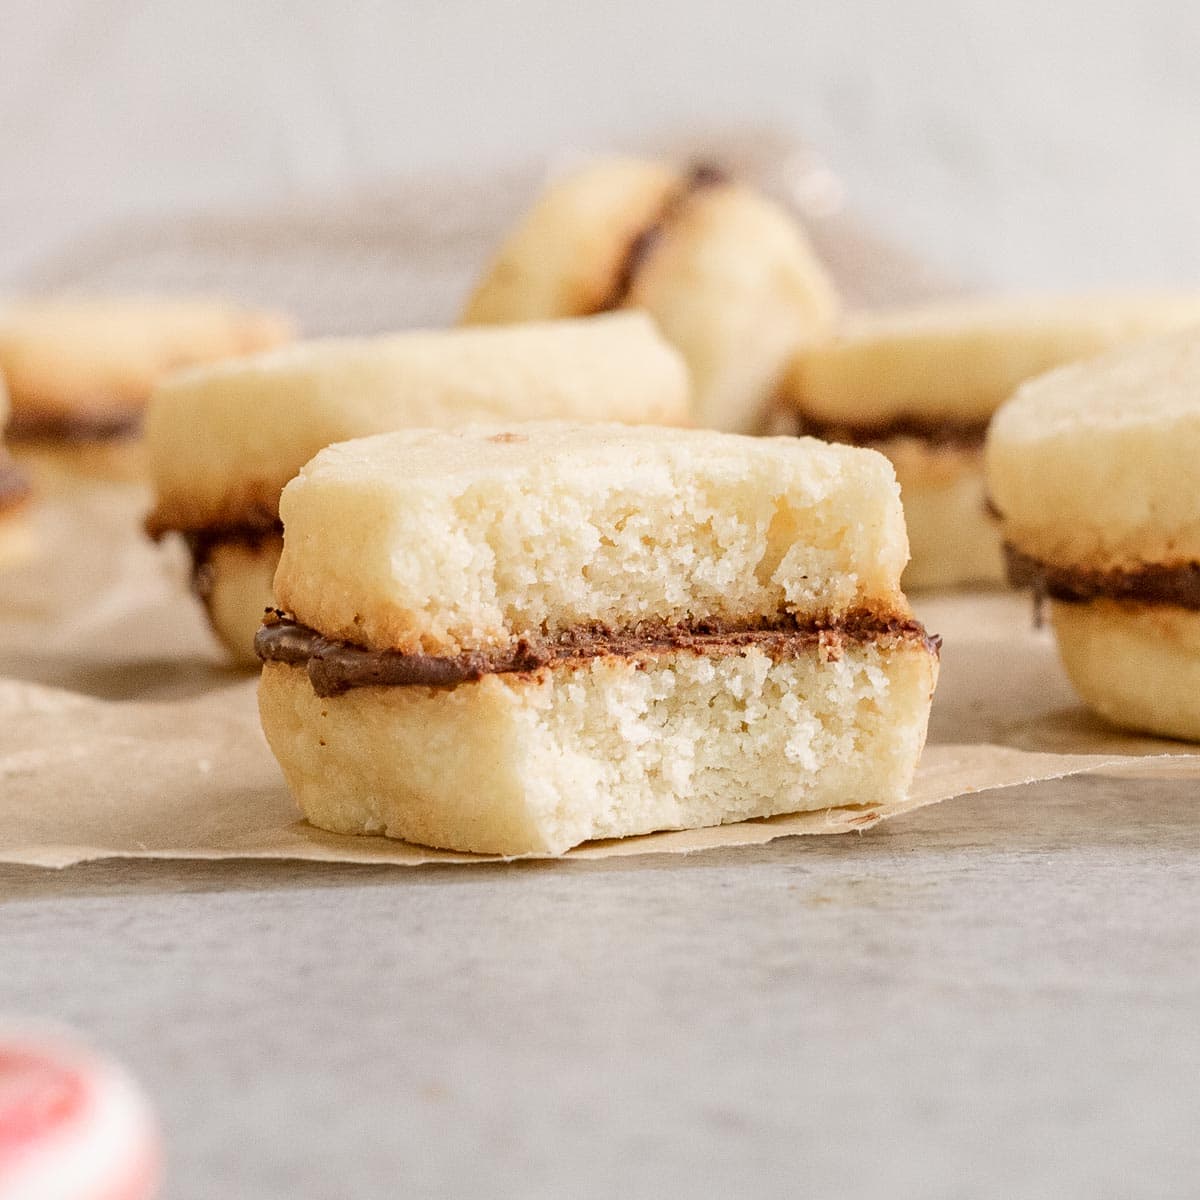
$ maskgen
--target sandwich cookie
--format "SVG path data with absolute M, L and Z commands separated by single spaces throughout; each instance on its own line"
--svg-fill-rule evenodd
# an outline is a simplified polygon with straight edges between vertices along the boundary
M 26 517 L 26 509 L 32 490 L 27 473 L 16 463 L 6 449 L 3 439 L 4 428 L 9 415 L 7 395 L 0 380 L 0 569 L 23 559 L 30 548 L 30 537 Z
M 463 323 L 510 323 L 550 317 L 577 316 L 620 308 L 643 308 L 653 316 L 666 337 L 683 353 L 691 372 L 698 424 L 743 432 L 756 431 L 762 420 L 764 404 L 791 354 L 804 339 L 827 334 L 838 306 L 834 289 L 798 224 L 780 206 L 709 167 L 682 172 L 655 162 L 616 158 L 597 162 L 551 185 L 504 243 L 465 307 Z
M 0 375 L 5 378 L 12 402 L 11 438 L 17 452 L 42 466 L 80 473 L 126 477 L 140 474 L 137 440 L 143 409 L 155 384 L 173 369 L 219 360 L 272 347 L 291 339 L 291 324 L 282 317 L 208 300 L 102 298 L 29 301 L 0 306 Z
M 173 377 L 156 391 L 147 413 L 146 440 L 156 503 L 146 522 L 152 536 L 182 532 L 192 552 L 194 586 L 219 637 L 238 659 L 257 666 L 252 644 L 265 608 L 272 604 L 271 582 L 283 543 L 278 508 L 280 490 L 316 452 L 330 443 L 409 426 L 446 427 L 488 419 L 513 420 L 554 417 L 673 425 L 688 420 L 687 367 L 644 315 L 628 313 L 574 321 L 536 323 L 513 328 L 401 333 L 377 338 L 315 341 Z
M 346 834 L 381 834 L 441 848 L 508 855 L 556 855 L 581 842 L 838 806 L 895 802 L 906 794 L 922 747 L 938 665 L 937 645 L 914 619 L 898 584 L 908 550 L 895 476 L 882 455 L 808 440 L 553 422 L 475 427 L 455 432 L 413 430 L 331 446 L 316 456 L 283 492 L 284 549 L 275 585 L 278 608 L 256 639 L 264 665 L 259 694 L 263 728 L 301 810 L 318 827 Z
M 0 1037 L 0 1200 L 149 1200 L 157 1191 L 160 1157 L 157 1133 L 145 1101 L 135 1084 L 116 1065 L 58 1037 Z
M 933 588 L 1003 580 L 1003 561 L 995 525 L 987 510 L 983 486 L 982 447 L 990 415 L 1025 380 L 1068 362 L 1092 357 L 1112 347 L 1200 321 L 1200 295 L 963 300 L 849 319 L 833 340 L 805 348 L 797 355 L 781 386 L 779 417 L 803 434 L 877 448 L 893 459 L 901 486 L 913 556 L 904 581 L 908 588 Z
M 1056 371 L 1026 385 L 996 414 L 986 443 L 988 488 L 1002 525 L 1011 581 L 1047 597 L 1062 662 L 1081 697 L 1096 712 L 1120 726 L 1161 735 L 1200 741 L 1200 331 L 1199 327 Z

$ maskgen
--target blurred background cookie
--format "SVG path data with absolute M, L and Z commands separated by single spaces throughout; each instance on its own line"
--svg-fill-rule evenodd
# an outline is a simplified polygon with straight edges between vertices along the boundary
M 904 582 L 911 589 L 998 582 L 1004 577 L 1000 544 L 983 495 L 982 448 L 990 415 L 1023 381 L 1067 362 L 1088 358 L 1119 344 L 1200 321 L 1200 295 L 1088 295 L 1032 298 L 973 298 L 849 318 L 831 341 L 805 347 L 797 354 L 780 388 L 778 419 L 801 433 L 880 449 L 893 460 L 901 486 L 913 554 Z
M 655 161 L 605 158 L 552 183 L 504 242 L 466 303 L 463 323 L 505 323 L 559 316 L 574 316 L 626 307 L 646 309 L 687 360 L 694 389 L 698 425 L 749 432 L 760 422 L 763 405 L 791 353 L 806 339 L 827 333 L 838 307 L 835 290 L 796 219 L 776 203 L 709 166 L 683 172 Z
M 279 345 L 292 337 L 291 323 L 284 317 L 207 299 L 158 299 L 115 297 L 28 300 L 0 306 L 0 375 L 5 379 L 12 404 L 10 438 L 18 453 L 38 465 L 86 473 L 123 477 L 139 474 L 138 438 L 144 406 L 156 382 L 177 368 L 224 359 Z
M 220 639 L 242 662 L 255 663 L 252 638 L 271 599 L 271 582 L 282 545 L 277 503 L 282 489 L 311 456 L 330 443 L 409 426 L 447 427 L 485 419 L 522 420 L 553 417 L 678 425 L 689 420 L 687 371 L 680 357 L 642 313 L 622 313 L 577 320 L 531 323 L 509 328 L 412 332 L 367 339 L 323 339 L 172 377 L 155 392 L 147 412 L 146 441 L 156 500 L 146 526 L 153 535 L 182 532 L 192 552 L 194 586 Z
M 1098 713 L 1121 726 L 1167 736 L 1200 741 L 1200 437 L 1200 331 L 1199 327 L 1089 362 L 1065 368 L 1025 385 L 995 416 L 987 442 L 988 487 L 1001 521 L 1012 581 L 1047 597 L 1063 664 L 1083 700 Z

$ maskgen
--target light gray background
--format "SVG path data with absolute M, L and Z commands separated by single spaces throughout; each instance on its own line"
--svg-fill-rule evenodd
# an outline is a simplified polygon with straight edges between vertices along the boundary
M 430 167 L 488 165 L 700 123 L 770 122 L 812 140 L 845 179 L 852 197 L 887 228 L 968 280 L 1019 287 L 1194 282 L 1200 273 L 1200 137 L 1200 6 L 1180 0 L 1152 4 L 1066 0 L 925 0 L 921 3 L 789 0 L 614 0 L 588 5 L 552 0 L 389 2 L 310 0 L 4 0 L 0 10 L 0 282 L 14 279 L 66 236 L 130 214 L 235 206 L 348 187 Z
M 1200 827 L 1195 783 L 1084 779 L 959 801 L 856 836 L 677 859 L 415 871 L 256 864 L 103 864 L 60 873 L 0 868 L 0 1011 L 63 1019 L 131 1064 L 150 1090 L 168 1137 L 171 1200 L 441 1196 L 1194 1196 L 1200 1068 Z M 112 220 L 329 194 L 424 168 L 487 166 L 694 124 L 770 121 L 815 143 L 869 215 L 956 275 L 1012 286 L 1195 282 L 1199 273 L 1200 9 L 1190 4 L 801 3 L 559 2 L 380 4 L 215 0 L 199 5 L 130 0 L 0 0 L 0 281 L 14 282 L 67 240 Z

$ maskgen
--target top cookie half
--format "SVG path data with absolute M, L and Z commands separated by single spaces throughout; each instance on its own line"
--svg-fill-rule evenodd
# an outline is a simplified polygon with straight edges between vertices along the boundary
M 1133 294 L 957 300 L 847 319 L 834 339 L 801 349 L 781 385 L 780 399 L 799 413 L 812 433 L 838 432 L 844 440 L 871 441 L 897 434 L 947 431 L 955 425 L 981 438 L 988 418 L 1025 380 L 1070 362 L 1090 358 L 1116 346 L 1200 322 L 1200 294 Z
M 274 522 L 280 490 L 310 457 L 330 443 L 410 426 L 451 427 L 473 421 L 548 418 L 680 424 L 688 420 L 688 380 L 684 363 L 643 314 L 628 313 L 581 320 L 534 323 L 509 328 L 413 332 L 371 338 L 319 340 L 211 368 L 176 375 L 157 390 L 147 412 L 146 438 L 157 503 L 148 523 L 152 531 L 213 529 Z
M 319 453 L 284 490 L 280 508 L 286 536 L 275 588 L 278 605 L 328 638 L 408 653 L 445 654 L 510 645 L 518 638 L 555 638 L 581 628 L 620 632 L 646 625 L 688 628 L 704 622 L 748 630 L 787 623 L 837 622 L 854 613 L 886 620 L 910 615 L 898 583 L 908 552 L 898 489 L 891 465 L 876 452 L 792 438 L 758 439 L 709 432 L 558 423 L 474 427 L 458 432 L 412 430 L 334 445 Z
M 1200 562 L 1200 330 L 1199 326 L 1083 363 L 1065 367 L 1028 383 L 995 415 L 985 450 L 989 494 L 1001 516 L 1005 541 L 1026 556 L 1048 564 L 1097 571 L 1133 571 L 1147 564 L 1170 566 Z

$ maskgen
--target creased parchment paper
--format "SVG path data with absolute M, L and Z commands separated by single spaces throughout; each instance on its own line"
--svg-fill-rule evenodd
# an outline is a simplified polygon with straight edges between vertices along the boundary
M 150 496 L 137 484 L 77 484 L 49 475 L 30 518 L 36 557 L 22 568 L 0 570 L 0 861 L 56 866 L 107 856 L 194 858 L 261 857 L 404 864 L 488 861 L 374 838 L 348 838 L 322 833 L 300 821 L 258 727 L 253 681 L 224 664 L 188 591 L 181 546 L 151 546 L 138 532 Z M 266 211 L 131 225 L 70 246 L 27 280 L 34 289 L 213 291 L 291 309 L 308 333 L 362 332 L 448 322 L 501 232 L 564 160 L 479 178 L 398 181 L 367 194 L 299 202 Z M 1096 770 L 1200 776 L 1200 760 L 1189 745 L 1128 736 L 1105 727 L 1079 707 L 1057 663 L 1050 634 L 1032 630 L 1027 600 L 995 592 L 916 601 L 920 617 L 946 640 L 929 744 L 907 803 L 887 808 L 861 806 L 582 846 L 570 858 L 688 851 L 769 841 L 775 837 L 861 830 L 910 809 L 974 792 Z M 879 306 L 946 293 L 948 283 L 855 219 L 836 177 L 807 148 L 768 132 L 739 130 L 671 138 L 639 149 L 683 159 L 714 158 L 757 183 L 801 215 L 849 304 Z
M 0 577 L 0 860 L 55 868 L 99 857 L 221 858 L 240 857 L 407 864 L 489 861 L 486 857 L 433 850 L 379 838 L 352 838 L 320 832 L 300 820 L 258 726 L 254 681 L 223 664 L 189 595 L 179 546 L 152 547 L 137 531 L 148 497 L 138 486 L 73 487 L 44 498 L 32 515 L 41 552 L 33 561 Z M 860 806 L 586 845 L 569 853 L 575 858 L 678 852 L 761 843 L 783 836 L 858 831 L 914 808 L 966 794 L 1090 770 L 1200 775 L 1200 758 L 1185 744 L 1131 737 L 1108 729 L 1079 709 L 1057 665 L 1049 633 L 1033 629 L 1026 600 L 986 593 L 932 599 L 917 606 L 930 628 L 945 634 L 943 673 L 928 745 L 908 801 L 889 807 Z

